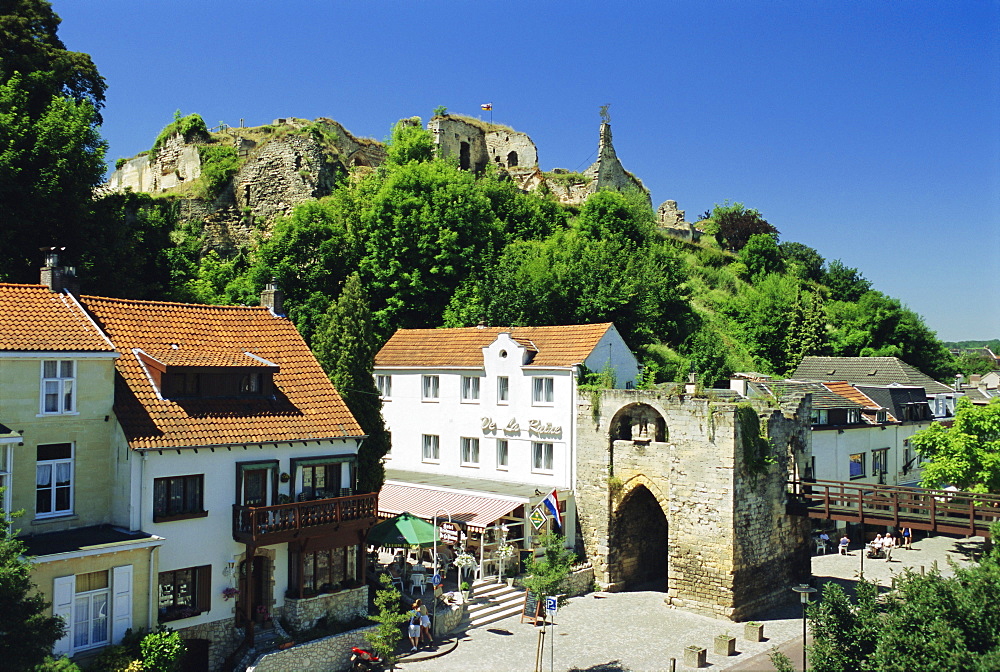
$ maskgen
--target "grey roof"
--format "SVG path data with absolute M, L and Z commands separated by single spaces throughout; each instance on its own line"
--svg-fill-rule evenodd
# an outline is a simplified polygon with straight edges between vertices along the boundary
M 41 556 L 105 548 L 109 551 L 116 550 L 119 546 L 156 539 L 154 535 L 140 531 L 131 532 L 107 525 L 101 525 L 47 533 L 22 538 L 26 549 L 26 554 L 30 556 Z
M 799 380 L 826 381 L 846 381 L 853 384 L 886 385 L 897 384 L 924 388 L 928 394 L 953 393 L 954 389 L 935 380 L 895 357 L 822 357 L 810 356 L 804 358 L 794 373 L 792 377 Z
M 807 393 L 812 395 L 812 409 L 859 409 L 863 408 L 860 404 L 832 392 L 819 383 L 788 380 L 781 381 L 755 382 L 748 382 L 748 388 L 760 395 L 770 395 L 780 400 L 793 395 L 801 396 Z
M 922 388 L 918 387 L 896 387 L 886 386 L 878 387 L 857 385 L 856 387 L 875 402 L 888 409 L 891 414 L 900 421 L 908 418 L 903 409 L 908 406 L 921 405 L 928 409 L 928 419 L 930 419 L 927 397 Z

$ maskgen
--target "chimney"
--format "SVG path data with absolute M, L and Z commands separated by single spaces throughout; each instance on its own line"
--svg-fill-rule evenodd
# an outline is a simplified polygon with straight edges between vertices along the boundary
M 688 377 L 688 381 L 685 387 L 685 394 L 691 395 L 696 394 L 698 385 L 697 378 L 697 373 L 691 372 Z
M 40 270 L 40 284 L 48 287 L 52 292 L 61 293 L 65 286 L 64 269 L 59 266 L 58 254 L 66 249 L 63 247 L 41 247 L 40 250 L 44 255 L 44 265 Z
M 276 278 L 272 279 L 261 292 L 260 301 L 260 305 L 267 308 L 276 316 L 284 316 L 283 303 L 284 295 L 283 291 L 279 288 Z

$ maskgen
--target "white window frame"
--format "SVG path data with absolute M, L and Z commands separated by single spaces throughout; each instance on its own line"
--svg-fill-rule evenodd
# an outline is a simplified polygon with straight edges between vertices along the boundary
M 70 457 L 47 460 L 38 460 L 36 451 L 36 479 L 35 502 L 35 519 L 51 518 L 72 515 L 74 511 L 75 488 L 74 479 L 75 444 L 71 442 L 61 442 L 70 445 Z M 48 489 L 50 489 L 50 504 L 53 510 L 46 512 L 38 512 L 37 507 L 38 489 L 38 475 L 39 469 L 44 466 L 50 469 L 50 477 Z M 60 465 L 68 465 L 69 473 L 69 504 L 67 509 L 56 509 L 56 504 L 58 487 L 56 480 Z M 61 444 L 42 444 L 36 446 L 36 450 L 44 445 L 62 445 Z
M 440 380 L 438 375 L 434 374 L 423 374 L 421 382 L 421 397 L 422 401 L 438 401 L 440 393 Z
M 11 512 L 12 499 L 12 470 L 13 448 L 11 445 L 0 444 L 0 488 L 3 488 L 0 498 L 0 508 L 6 515 Z M 12 526 L 8 525 L 7 531 L 11 532 Z
M 554 470 L 554 444 L 551 442 L 532 442 L 532 472 L 539 473 L 552 473 Z
M 509 378 L 508 376 L 498 376 L 497 381 L 497 404 L 504 405 L 509 404 L 510 389 Z
M 437 463 L 440 462 L 440 435 L 434 435 L 422 434 L 422 441 L 421 457 L 423 462 Z
M 76 400 L 77 362 L 73 360 L 50 360 L 42 360 L 40 368 L 40 396 L 39 415 L 55 415 L 76 414 Z M 46 400 L 50 393 L 55 395 L 54 410 L 50 410 Z M 52 375 L 46 375 L 46 365 L 53 365 L 55 369 Z M 70 375 L 66 375 L 64 369 L 68 365 Z
M 549 406 L 554 405 L 554 377 L 532 377 L 532 405 L 542 405 Z
M 79 592 L 74 591 L 73 608 L 73 621 L 71 634 L 73 650 L 75 652 L 88 650 L 106 646 L 111 644 L 111 606 L 111 579 L 110 572 L 103 570 L 107 575 L 107 585 L 103 588 L 89 591 Z M 98 641 L 93 640 L 94 629 L 93 625 L 96 620 L 93 612 L 95 598 L 103 598 L 103 639 Z M 86 626 L 86 643 L 78 644 L 78 632 L 82 626 Z M 83 605 L 87 612 L 87 618 L 83 619 L 79 618 L 79 610 Z
M 470 467 L 479 467 L 480 449 L 480 442 L 479 438 L 473 437 L 460 437 L 460 462 L 461 466 Z
M 498 438 L 496 442 L 496 469 L 505 471 L 509 469 L 509 439 Z
M 464 403 L 479 403 L 480 399 L 480 377 L 476 376 L 462 376 L 461 385 L 461 401 Z
M 388 374 L 376 374 L 376 384 L 380 397 L 385 400 L 391 399 L 392 393 L 392 377 Z

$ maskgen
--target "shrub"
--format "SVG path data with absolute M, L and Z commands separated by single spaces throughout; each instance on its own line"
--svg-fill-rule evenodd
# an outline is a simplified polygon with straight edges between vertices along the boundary
M 43 662 L 34 668 L 34 672 L 80 672 L 80 668 L 66 657 L 62 657 L 54 659 L 48 655 Z
M 186 647 L 177 631 L 163 631 L 148 634 L 141 643 L 142 660 L 145 668 L 151 672 L 179 672 L 181 659 L 186 651 Z
M 228 145 L 212 144 L 214 145 L 202 145 L 198 147 L 201 160 L 201 179 L 206 198 L 214 198 L 222 191 L 239 169 L 240 165 L 238 153 L 234 146 Z

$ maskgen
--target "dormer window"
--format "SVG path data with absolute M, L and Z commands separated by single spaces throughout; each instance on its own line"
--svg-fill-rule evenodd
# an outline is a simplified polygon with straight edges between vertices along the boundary
M 279 370 L 279 366 L 250 353 L 215 353 L 178 348 L 159 352 L 134 351 L 162 397 L 167 399 L 194 398 L 265 397 L 270 395 L 274 374 Z

